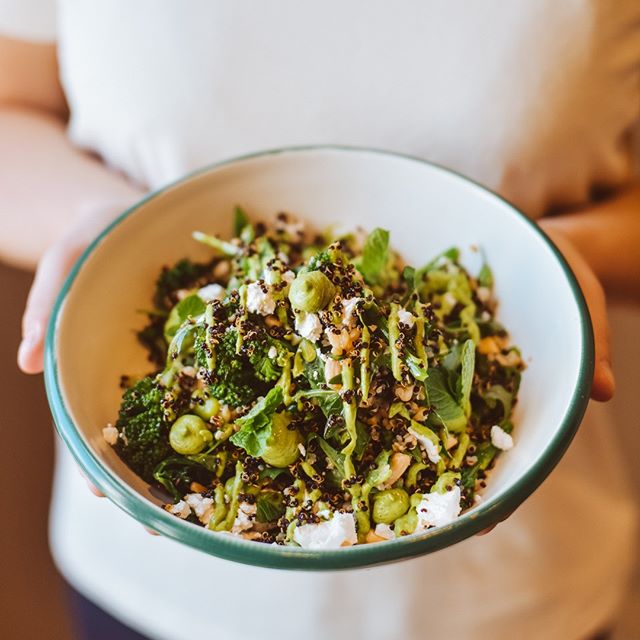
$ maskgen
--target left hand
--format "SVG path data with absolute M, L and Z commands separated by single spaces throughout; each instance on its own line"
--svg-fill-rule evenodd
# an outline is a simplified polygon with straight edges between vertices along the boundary
M 561 252 L 572 270 L 581 288 L 590 313 L 594 333 L 595 347 L 595 369 L 591 392 L 591 398 L 597 401 L 606 402 L 613 397 L 615 390 L 615 381 L 611 364 L 611 353 L 608 318 L 604 290 L 599 280 L 590 266 L 579 251 L 564 233 L 560 232 L 552 221 L 544 220 L 539 224 Z
M 606 402 L 613 397 L 615 390 L 615 381 L 611 365 L 611 354 L 608 321 L 604 289 L 594 272 L 578 250 L 564 233 L 559 231 L 553 223 L 544 220 L 539 224 L 560 251 L 572 270 L 581 288 L 590 313 L 594 333 L 595 349 L 595 369 L 591 392 L 591 398 L 597 401 Z M 479 536 L 489 533 L 498 525 L 496 524 L 478 533 Z M 501 522 L 507 519 L 512 514 L 508 514 Z

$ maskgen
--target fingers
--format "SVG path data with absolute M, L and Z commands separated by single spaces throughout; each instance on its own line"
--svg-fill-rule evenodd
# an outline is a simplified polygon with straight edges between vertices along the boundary
M 104 495 L 96 486 L 87 479 L 85 478 L 89 489 L 94 496 L 102 498 Z
M 488 534 L 494 530 L 498 525 L 499 524 L 503 522 L 509 518 L 513 515 L 513 510 L 506 515 L 499 520 L 500 521 L 484 529 L 476 534 L 476 536 L 483 536 Z
M 611 364 L 611 358 L 610 335 L 605 293 L 603 288 L 593 271 L 581 254 L 565 236 L 552 226 L 543 222 L 542 226 L 562 253 L 574 273 L 583 293 L 590 315 L 594 333 L 595 357 L 595 367 L 591 393 L 593 399 L 599 401 L 608 401 L 613 397 L 615 390 L 615 381 Z
M 23 372 L 33 374 L 42 372 L 46 328 L 57 295 L 66 277 L 84 249 L 95 235 L 119 213 L 143 194 L 133 190 L 131 196 L 126 198 L 116 198 L 88 204 L 79 211 L 79 216 L 74 225 L 68 229 L 66 235 L 47 250 L 40 261 L 27 302 L 22 323 L 22 340 L 18 352 L 18 365 Z
M 615 391 L 615 382 L 611 364 L 610 337 L 605 295 L 602 287 L 590 269 L 582 277 L 585 284 L 581 283 L 590 313 L 594 330 L 595 350 L 596 360 L 591 395 L 594 400 L 603 402 L 611 399 Z
M 30 374 L 40 373 L 43 368 L 44 343 L 47 324 L 57 295 L 64 281 L 72 266 L 81 253 L 82 248 L 67 242 L 62 242 L 55 245 L 46 252 L 39 264 L 28 298 L 22 322 L 22 339 L 18 352 L 18 365 L 23 372 Z
M 482 536 L 486 535 L 494 530 L 497 526 L 497 524 L 495 524 L 477 533 L 476 536 Z

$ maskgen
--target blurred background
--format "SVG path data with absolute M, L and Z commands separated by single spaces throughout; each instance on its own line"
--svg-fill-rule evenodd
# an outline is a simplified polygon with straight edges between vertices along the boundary
M 5 302 L 0 309 L 0 370 L 3 374 L 0 390 L 0 440 L 2 447 L 0 470 L 3 521 L 0 527 L 0 638 L 8 640 L 72 640 L 74 636 L 65 609 L 66 591 L 53 563 L 47 546 L 47 523 L 53 463 L 54 433 L 47 405 L 42 376 L 29 377 L 19 372 L 14 362 L 20 334 L 20 318 L 32 275 L 0 264 L 0 286 Z M 637 497 L 640 500 L 640 397 L 638 387 L 640 376 L 640 339 L 631 344 L 623 344 L 616 340 L 617 335 L 632 335 L 640 326 L 640 310 L 622 307 L 615 315 L 617 324 L 613 328 L 614 364 L 616 354 L 637 363 L 637 375 L 618 379 L 617 396 L 612 402 L 618 427 L 611 437 L 621 439 Z M 613 640 L 640 640 L 640 562 L 637 562 L 633 584 L 629 592 L 627 602 L 614 633 Z

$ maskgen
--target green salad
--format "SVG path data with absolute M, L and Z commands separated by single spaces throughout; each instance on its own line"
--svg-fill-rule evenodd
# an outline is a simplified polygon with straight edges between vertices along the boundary
M 486 263 L 474 277 L 460 265 L 458 249 L 451 248 L 416 268 L 405 265 L 389 245 L 389 233 L 382 229 L 333 237 L 309 233 L 290 215 L 279 213 L 272 225 L 252 224 L 241 209 L 236 209 L 234 237 L 226 241 L 196 230 L 192 237 L 211 248 L 211 259 L 202 263 L 185 259 L 160 271 L 147 326 L 137 334 L 156 370 L 142 379 L 122 377 L 124 392 L 117 420 L 103 429 L 104 438 L 135 473 L 162 492 L 169 513 L 214 531 L 263 542 L 322 549 L 382 541 L 450 523 L 475 503 L 498 453 L 513 447 L 511 417 L 524 365 L 518 349 L 510 345 L 507 331 L 496 321 L 492 271 Z

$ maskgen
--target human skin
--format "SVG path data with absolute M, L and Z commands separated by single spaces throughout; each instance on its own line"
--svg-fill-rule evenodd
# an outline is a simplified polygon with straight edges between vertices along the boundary
M 36 374 L 42 372 L 45 329 L 56 294 L 77 256 L 89 242 L 115 215 L 143 195 L 144 189 L 108 168 L 96 157 L 74 147 L 64 133 L 68 109 L 58 79 L 56 53 L 54 45 L 32 44 L 0 36 L 0 185 L 3 231 L 0 235 L 0 259 L 23 267 L 38 268 L 23 317 L 23 338 L 18 355 L 18 364 L 25 373 Z M 605 290 L 617 296 L 640 298 L 640 185 L 636 185 L 603 201 L 578 210 L 543 220 L 541 226 L 553 240 L 574 270 L 589 306 L 596 340 L 596 363 L 592 394 L 594 400 L 605 401 L 612 397 L 615 387 L 611 366 Z

